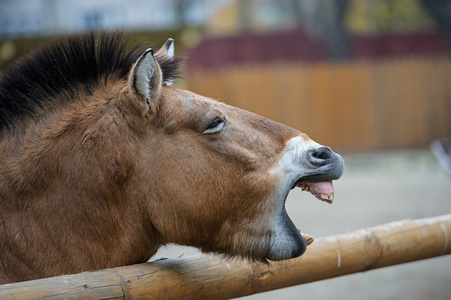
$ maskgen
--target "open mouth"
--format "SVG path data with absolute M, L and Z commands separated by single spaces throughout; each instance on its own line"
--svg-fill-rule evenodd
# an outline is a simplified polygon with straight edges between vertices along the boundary
M 298 182 L 292 187 L 298 187 L 302 189 L 302 191 L 308 191 L 318 199 L 327 203 L 332 204 L 334 199 L 334 189 L 333 185 L 332 180 L 327 181 L 311 182 Z M 301 232 L 299 228 L 298 230 L 301 235 L 305 240 L 307 245 L 311 244 L 315 241 L 314 237 L 306 233 Z
M 301 178 L 293 185 L 291 189 L 293 189 L 297 187 L 302 189 L 302 191 L 306 191 L 311 193 L 313 195 L 318 199 L 322 201 L 327 203 L 332 204 L 334 199 L 334 188 L 332 180 L 319 181 L 305 181 L 304 182 L 305 178 Z M 313 243 L 315 239 L 314 237 L 306 233 L 301 232 L 301 229 L 297 228 L 299 232 L 306 242 L 307 246 Z M 315 178 L 309 178 L 310 180 Z

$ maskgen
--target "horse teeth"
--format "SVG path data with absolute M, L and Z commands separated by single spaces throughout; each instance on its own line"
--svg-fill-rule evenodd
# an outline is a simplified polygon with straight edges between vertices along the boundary
M 328 196 L 327 194 L 323 194 L 323 192 L 320 196 L 321 199 L 331 204 L 333 203 L 334 198 L 334 194 L 332 193 Z
M 312 244 L 314 241 L 315 240 L 314 237 L 310 236 L 310 235 L 305 233 L 301 233 L 301 234 L 305 240 L 307 244 L 308 245 Z
M 321 194 L 321 198 L 325 200 L 333 200 L 334 198 L 334 194 L 332 193 L 329 195 L 322 193 Z
M 309 187 L 310 186 L 306 185 L 302 187 L 302 191 L 309 191 Z

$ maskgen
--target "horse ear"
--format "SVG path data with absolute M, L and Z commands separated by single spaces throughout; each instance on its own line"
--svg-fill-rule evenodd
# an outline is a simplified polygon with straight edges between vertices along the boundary
M 161 48 L 156 52 L 155 57 L 157 57 L 158 61 L 169 62 L 173 61 L 174 57 L 175 50 L 174 49 L 174 40 L 170 37 L 165 43 L 162 48 Z M 171 86 L 175 80 L 171 77 L 167 77 L 169 78 L 164 78 L 164 82 L 163 83 L 167 86 Z
M 143 115 L 147 114 L 150 110 L 155 111 L 159 100 L 162 81 L 162 76 L 160 67 L 156 61 L 153 54 L 153 50 L 149 48 L 138 58 L 131 70 L 129 80 L 129 91 L 132 97 L 138 99 L 138 101 L 143 110 Z

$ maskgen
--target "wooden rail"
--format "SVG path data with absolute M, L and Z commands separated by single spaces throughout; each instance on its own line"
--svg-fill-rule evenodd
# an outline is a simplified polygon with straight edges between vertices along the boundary
M 268 265 L 256 263 L 249 263 L 238 260 L 225 260 L 217 257 L 201 255 L 178 259 L 171 259 L 136 265 L 18 283 L 0 286 L 0 299 L 27 299 L 32 298 L 65 299 L 133 299 L 137 298 L 154 299 L 224 299 L 243 296 L 344 275 L 434 257 L 451 253 L 450 235 L 451 231 L 451 214 L 442 216 L 424 219 L 399 221 L 340 235 L 332 236 L 316 240 L 300 258 L 279 262 L 273 262 Z

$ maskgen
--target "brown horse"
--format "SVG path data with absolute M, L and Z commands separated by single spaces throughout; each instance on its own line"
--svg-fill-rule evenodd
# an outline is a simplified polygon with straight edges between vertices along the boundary
M 4 72 L 0 80 L 0 283 L 6 283 L 137 263 L 147 261 L 162 244 L 173 243 L 198 247 L 203 251 L 260 261 L 289 259 L 301 255 L 306 249 L 306 242 L 287 215 L 284 202 L 290 190 L 297 186 L 307 188 L 320 199 L 331 202 L 333 198 L 332 180 L 340 178 L 344 167 L 343 159 L 327 147 L 321 146 L 299 131 L 248 112 L 187 91 L 171 87 L 179 59 L 174 58 L 173 40 L 169 40 L 158 52 L 138 46 L 126 52 L 121 33 L 104 33 L 99 36 L 90 33 L 58 40 L 20 60 Z

